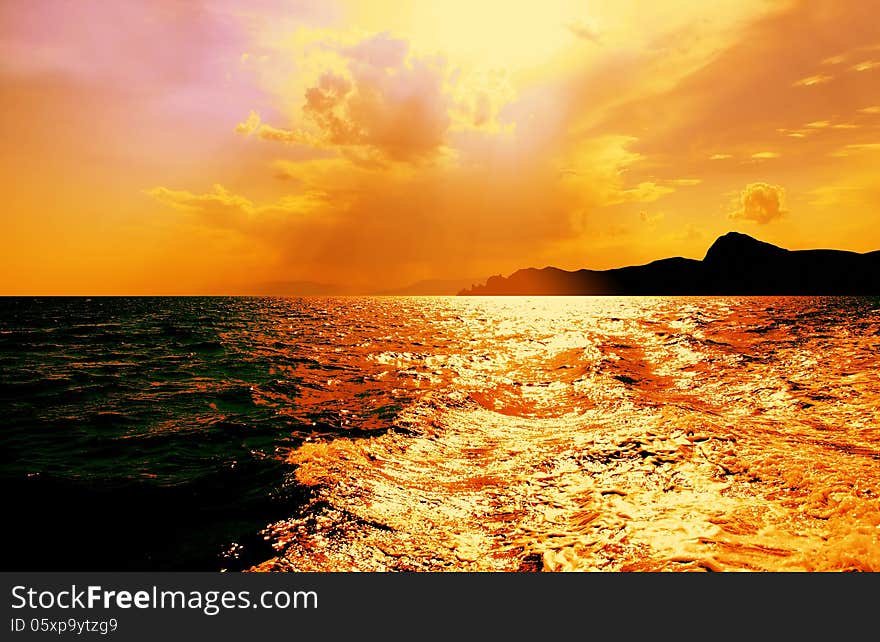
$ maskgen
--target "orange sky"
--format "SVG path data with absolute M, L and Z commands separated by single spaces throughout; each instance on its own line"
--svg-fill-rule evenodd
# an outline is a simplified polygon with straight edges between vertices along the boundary
M 5 0 L 0 5 L 0 156 L 3 203 L 0 294 L 190 294 L 263 292 L 270 282 L 302 280 L 343 284 L 360 293 L 427 279 L 480 278 L 529 266 L 608 268 L 675 255 L 700 258 L 716 236 L 733 229 L 792 249 L 830 247 L 860 251 L 880 249 L 880 26 L 873 4 L 862 0 L 657 0 L 543 0 L 539 3 L 292 0 L 103 2 L 96 0 Z

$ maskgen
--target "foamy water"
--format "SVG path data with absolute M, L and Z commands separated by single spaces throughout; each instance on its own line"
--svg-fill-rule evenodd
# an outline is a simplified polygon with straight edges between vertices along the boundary
M 257 570 L 599 570 L 879 570 L 880 561 L 880 300 L 848 298 L 582 298 L 384 299 L 373 304 L 396 309 L 411 337 L 404 348 L 364 352 L 365 362 L 379 368 L 369 377 L 422 391 L 399 413 L 389 433 L 358 439 L 316 437 L 290 453 L 298 482 L 312 489 L 310 502 L 292 517 L 269 525 L 264 534 L 279 554 Z

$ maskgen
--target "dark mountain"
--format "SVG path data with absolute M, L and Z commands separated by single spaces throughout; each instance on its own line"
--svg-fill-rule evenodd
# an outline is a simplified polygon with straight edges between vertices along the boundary
M 493 276 L 484 284 L 460 291 L 459 295 L 822 295 L 880 295 L 880 251 L 861 254 L 853 252 L 826 249 L 792 251 L 777 247 L 740 233 L 731 232 L 717 238 L 702 261 L 677 257 L 659 260 L 648 264 L 600 271 L 588 270 L 567 271 L 552 267 L 521 269 L 507 277 Z

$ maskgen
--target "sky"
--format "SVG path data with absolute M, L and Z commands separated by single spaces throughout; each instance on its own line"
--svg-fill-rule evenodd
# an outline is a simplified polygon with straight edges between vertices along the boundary
M 341 285 L 346 292 L 373 292 L 427 279 L 480 280 L 526 267 L 610 268 L 674 256 L 701 258 L 716 237 L 732 229 L 790 249 L 835 248 L 862 252 L 880 249 L 880 41 L 876 4 L 862 0 L 589 0 L 400 2 L 388 0 L 160 0 L 111 3 L 95 0 L 4 0 L 0 5 L 0 295 L 241 294 L 272 292 L 273 284 L 302 281 Z

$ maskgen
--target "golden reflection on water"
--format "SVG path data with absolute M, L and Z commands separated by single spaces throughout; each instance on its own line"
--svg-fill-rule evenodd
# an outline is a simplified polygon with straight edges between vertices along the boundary
M 499 297 L 377 299 L 374 305 L 402 309 L 422 320 L 406 327 L 409 345 L 392 351 L 380 342 L 356 355 L 378 381 L 415 385 L 426 392 L 399 415 L 393 429 L 377 437 L 310 441 L 290 454 L 299 483 L 314 489 L 311 502 L 302 512 L 265 529 L 279 555 L 255 570 L 541 570 L 628 571 L 691 570 L 880 570 L 880 301 L 864 299 Z

